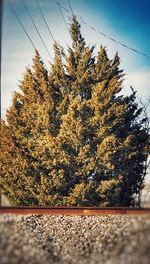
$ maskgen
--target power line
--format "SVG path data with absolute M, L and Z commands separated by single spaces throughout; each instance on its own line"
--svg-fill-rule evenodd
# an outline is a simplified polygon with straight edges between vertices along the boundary
M 21 27 L 29 40 L 34 49 L 37 50 L 37 49 L 29 35 L 26 30 L 18 16 L 16 12 L 9 1 L 8 0 L 8 4 L 12 12 L 16 18 Z
M 66 22 L 65 16 L 63 14 L 60 3 L 58 1 L 57 4 L 63 19 L 67 30 L 69 33 L 69 29 L 68 26 Z
M 134 52 L 144 56 L 148 58 L 150 58 L 150 56 L 135 49 L 126 45 L 123 43 L 119 41 L 114 38 L 111 37 L 99 30 L 98 30 L 94 27 L 83 20 L 83 19 L 82 17 L 82 22 L 91 29 L 104 37 L 109 39 L 114 42 L 124 47 L 125 48 L 130 50 Z M 58 4 L 68 13 L 69 13 L 71 12 L 69 10 L 62 5 Z M 69 4 L 71 2 L 68 0 Z M 72 15 L 73 13 L 73 11 L 71 11 Z M 71 8 L 70 8 L 71 10 L 73 9 Z
M 27 4 L 26 6 L 25 0 L 23 0 L 23 3 L 28 14 L 36 30 L 36 31 L 38 34 L 47 52 L 52 60 L 53 60 L 51 55 L 42 37 L 38 29 L 32 16 L 29 10 Z
M 105 34 L 99 30 L 98 30 L 89 24 L 87 23 L 82 19 L 83 23 L 89 27 L 96 32 L 107 38 L 116 43 L 126 48 L 127 49 L 132 50 L 132 51 L 144 56 L 149 58 L 149 55 L 143 53 L 135 49 L 130 47 L 119 41 L 111 37 L 106 34 Z
M 65 7 L 61 5 L 61 6 L 66 12 L 70 13 L 68 9 L 65 8 Z
M 35 50 L 38 50 L 32 40 L 24 26 L 18 16 L 15 10 L 10 2 L 8 0 L 8 4 L 10 8 L 10 9 L 16 18 L 17 21 L 23 30 L 29 40 L 29 41 Z M 41 56 L 40 54 L 40 56 L 41 58 L 47 70 L 48 70 L 47 66 L 46 65 L 44 62 L 44 61 Z
M 71 5 L 70 0 L 68 0 L 68 2 L 72 15 L 73 17 L 74 15 L 73 10 Z
M 54 42 L 55 42 L 55 40 L 51 31 L 45 17 L 38 1 L 39 0 L 35 0 L 36 3 L 39 10 L 41 14 L 41 16 L 42 16 L 47 28 L 50 35 Z

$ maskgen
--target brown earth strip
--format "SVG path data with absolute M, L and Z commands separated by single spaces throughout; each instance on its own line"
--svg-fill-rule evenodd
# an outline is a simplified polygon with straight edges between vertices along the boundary
M 8 213 L 15 214 L 24 214 L 22 215 L 31 214 L 38 214 L 43 215 L 47 214 L 56 215 L 109 215 L 135 215 L 150 214 L 150 208 L 125 208 L 127 207 L 121 208 L 115 207 L 117 208 L 105 208 L 81 207 L 68 207 L 70 208 L 62 207 L 25 207 L 20 206 L 16 207 L 0 207 L 0 214 L 4 214 Z

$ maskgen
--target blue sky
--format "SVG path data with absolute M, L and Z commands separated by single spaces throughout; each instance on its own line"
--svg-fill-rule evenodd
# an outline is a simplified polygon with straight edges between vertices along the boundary
M 101 43 L 107 47 L 108 55 L 112 58 L 117 50 L 121 58 L 121 68 L 123 68 L 126 75 L 125 77 L 123 93 L 127 95 L 130 91 L 130 84 L 137 90 L 137 94 L 145 102 L 150 95 L 150 10 L 150 0 L 128 0 L 124 1 L 118 0 L 70 0 L 74 12 L 78 17 L 82 27 L 82 32 L 85 37 L 86 42 L 91 45 L 96 44 L 95 55 L 98 50 Z M 23 76 L 26 67 L 32 64 L 32 59 L 34 56 L 34 50 L 25 34 L 17 21 L 8 4 L 8 0 L 4 0 L 2 38 L 2 76 L 1 80 L 2 102 L 2 117 L 5 118 L 6 110 L 11 104 L 12 96 L 14 91 L 18 90 L 18 85 Z M 69 34 L 66 28 L 62 17 L 55 0 L 38 0 L 55 39 L 61 43 L 65 49 L 71 44 Z M 48 68 L 50 59 L 24 7 L 22 0 L 9 0 L 12 4 L 19 17 L 40 53 Z M 53 56 L 53 42 L 46 28 L 36 4 L 35 0 L 25 0 L 39 30 L 52 56 Z M 117 44 L 94 31 L 89 27 L 82 23 L 82 19 L 107 35 L 131 47 L 149 55 L 149 59 L 143 56 L 133 52 Z M 70 11 L 69 7 L 68 0 L 59 0 L 60 3 Z M 64 9 L 63 12 L 67 23 L 69 23 L 68 14 Z
M 150 56 L 150 0 L 128 0 L 124 1 L 114 0 L 70 0 L 74 12 L 79 18 L 81 22 L 81 17 L 89 24 L 113 38 L 121 42 Z M 25 34 L 17 21 L 8 4 L 8 0 L 4 0 L 3 24 L 2 35 L 2 77 L 1 81 L 2 93 L 2 116 L 5 117 L 6 110 L 11 103 L 13 91 L 18 89 L 19 80 L 23 78 L 23 74 L 25 71 L 25 67 L 32 64 L 32 59 L 34 55 L 34 50 Z M 95 54 L 98 50 L 100 44 L 106 45 L 108 51 L 108 55 L 112 58 L 117 50 L 121 58 L 121 66 L 124 70 L 126 74 L 124 85 L 124 94 L 130 93 L 130 84 L 138 91 L 138 94 L 145 102 L 150 95 L 150 59 L 126 49 L 118 44 L 115 43 L 94 31 L 89 27 L 82 23 L 82 31 L 87 43 L 96 45 Z M 55 0 L 38 0 L 55 39 L 61 43 L 66 49 L 68 44 L 70 45 L 70 38 Z M 14 8 L 41 55 L 48 67 L 50 59 L 24 7 L 22 0 L 9 0 L 13 5 Z M 25 0 L 39 30 L 50 52 L 53 57 L 53 42 L 46 28 L 36 4 L 35 0 Z M 59 0 L 60 3 L 69 10 L 68 0 Z M 63 10 L 67 23 L 69 23 L 68 13 Z

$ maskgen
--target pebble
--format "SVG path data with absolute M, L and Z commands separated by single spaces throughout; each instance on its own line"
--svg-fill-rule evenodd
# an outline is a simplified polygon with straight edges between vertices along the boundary
M 41 215 L 29 215 L 25 216 L 21 215 L 8 215 L 0 215 L 0 264 L 49 264 L 53 263 L 62 264 L 102 264 L 149 264 L 150 254 L 150 233 L 150 216 L 126 216 L 121 215 L 89 216 Z

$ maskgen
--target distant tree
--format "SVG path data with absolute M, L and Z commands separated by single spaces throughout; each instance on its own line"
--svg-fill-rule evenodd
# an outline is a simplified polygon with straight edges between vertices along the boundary
M 145 118 L 139 119 L 143 107 L 139 107 L 136 101 L 136 94 L 132 88 L 131 95 L 125 97 L 119 94 L 122 89 L 123 71 L 119 69 L 120 59 L 117 52 L 113 60 L 108 59 L 106 48 L 101 46 L 96 59 L 93 55 L 93 47 L 87 46 L 80 32 L 80 26 L 75 16 L 73 17 L 70 31 L 72 39 L 72 47 L 69 46 L 67 56 L 60 45 L 54 43 L 54 62 L 51 67 L 50 75 L 45 69 L 37 50 L 36 50 L 32 69 L 27 69 L 23 80 L 20 84 L 20 93 L 16 92 L 14 95 L 12 105 L 7 113 L 7 122 L 1 121 L 1 168 L 0 185 L 11 200 L 13 204 L 30 205 L 103 206 L 129 206 L 134 204 L 134 198 L 139 192 L 142 186 L 144 165 L 148 155 L 148 132 L 145 128 Z
M 141 98 L 137 98 L 138 105 L 142 108 L 142 112 L 139 120 L 143 122 L 143 126 L 147 134 L 149 135 L 150 127 L 150 113 L 149 115 L 150 107 L 150 98 L 147 99 L 147 102 L 143 102 Z M 144 192 L 146 193 L 145 196 L 147 195 L 147 202 L 148 200 L 148 188 L 145 187 L 145 177 L 147 176 L 149 167 L 150 167 L 150 155 L 147 155 L 147 157 L 144 161 L 143 166 L 143 173 L 142 177 L 143 181 L 141 183 L 141 187 L 140 185 L 139 191 L 137 195 L 137 204 L 140 208 L 142 202 L 144 202 L 140 200 L 144 198 L 140 195 Z M 150 153 L 150 147 L 149 143 L 146 147 L 146 152 L 149 153 Z M 147 194 L 146 192 L 145 190 L 147 190 Z

